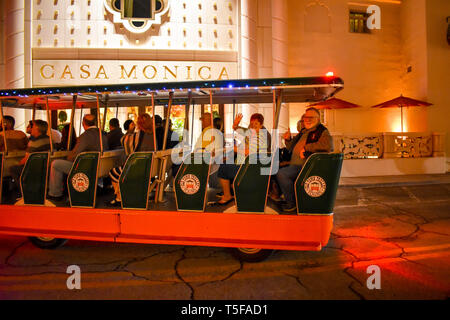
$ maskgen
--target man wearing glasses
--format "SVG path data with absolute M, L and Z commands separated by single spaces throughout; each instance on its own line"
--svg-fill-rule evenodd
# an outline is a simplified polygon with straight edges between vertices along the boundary
M 304 129 L 296 136 L 292 139 L 289 131 L 283 136 L 287 148 L 292 154 L 290 163 L 287 167 L 280 168 L 276 176 L 280 188 L 285 197 L 286 203 L 281 206 L 284 212 L 292 212 L 296 211 L 296 206 L 294 184 L 296 179 L 308 157 L 312 154 L 318 152 L 331 152 L 333 148 L 332 138 L 327 128 L 320 123 L 320 112 L 315 108 L 312 107 L 307 109 L 303 117 L 304 123 Z

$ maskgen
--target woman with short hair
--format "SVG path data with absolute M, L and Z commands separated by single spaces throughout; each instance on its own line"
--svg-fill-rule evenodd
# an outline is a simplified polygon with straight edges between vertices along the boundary
M 108 206 L 117 207 L 121 206 L 121 198 L 119 186 L 119 179 L 123 169 L 123 165 L 125 164 L 126 160 L 131 153 L 142 151 L 155 151 L 155 142 L 153 130 L 153 121 L 150 115 L 143 113 L 137 118 L 137 126 L 138 130 L 132 134 L 128 134 L 121 140 L 125 153 L 125 158 L 122 162 L 122 166 L 116 167 L 110 170 L 109 175 L 110 176 L 115 195 L 114 199 L 106 203 Z

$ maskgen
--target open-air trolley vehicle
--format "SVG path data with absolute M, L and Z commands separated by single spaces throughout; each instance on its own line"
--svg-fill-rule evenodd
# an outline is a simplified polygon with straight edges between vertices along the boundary
M 201 150 L 193 150 L 192 143 L 185 136 L 183 161 L 173 182 L 174 193 L 165 192 L 167 167 L 172 153 L 183 150 L 163 148 L 157 151 L 132 153 L 124 164 L 119 184 L 122 203 L 120 208 L 107 208 L 98 194 L 98 184 L 118 162 L 123 155 L 123 149 L 80 153 L 75 160 L 66 181 L 69 201 L 55 204 L 46 199 L 51 161 L 65 157 L 69 151 L 55 151 L 30 153 L 20 177 L 21 200 L 9 199 L 7 190 L 3 190 L 0 208 L 0 233 L 30 237 L 32 243 L 42 248 L 56 248 L 71 239 L 133 243 L 188 245 L 230 247 L 238 258 L 247 261 L 259 261 L 265 258 L 274 250 L 319 250 L 327 244 L 333 224 L 333 211 L 343 158 L 340 153 L 317 153 L 309 157 L 295 182 L 297 213 L 286 215 L 268 197 L 270 174 L 261 174 L 263 168 L 274 170 L 276 156 L 278 152 L 277 138 L 273 138 L 269 163 L 252 163 L 247 156 L 232 184 L 235 200 L 227 206 L 207 206 L 208 201 L 215 196 L 208 187 L 212 161 L 192 161 L 197 157 L 209 159 Z M 50 125 L 51 110 L 71 109 L 70 126 L 74 126 L 75 110 L 79 109 L 96 114 L 100 139 L 102 130 L 100 110 L 107 107 L 151 106 L 154 120 L 156 106 L 163 106 L 167 119 L 173 105 L 184 105 L 188 115 L 189 109 L 199 105 L 228 104 L 234 107 L 238 105 L 268 103 L 273 105 L 273 129 L 277 129 L 282 103 L 314 102 L 327 99 L 343 88 L 343 82 L 339 77 L 322 77 L 203 81 L 19 89 L 0 90 L 1 116 L 4 131 L 4 108 L 32 109 L 34 117 L 37 110 L 44 110 Z M 24 157 L 24 152 L 9 151 L 4 134 L 5 149 L 0 155 L 2 183 L 8 179 L 9 168 Z M 196 185 L 187 191 L 179 185 L 188 174 Z M 322 181 L 320 185 L 309 184 L 309 188 L 321 188 L 320 192 L 307 192 L 305 183 L 310 179 Z M 169 121 L 166 121 L 164 142 L 167 138 Z M 82 176 L 82 181 L 74 178 Z

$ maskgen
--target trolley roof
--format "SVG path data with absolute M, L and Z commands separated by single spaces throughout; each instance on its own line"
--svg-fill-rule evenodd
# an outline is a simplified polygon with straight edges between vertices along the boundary
M 271 78 L 261 79 L 249 79 L 206 81 L 118 84 L 78 86 L 49 87 L 18 89 L 0 90 L 0 99 L 3 107 L 7 107 L 44 110 L 48 99 L 50 109 L 70 109 L 73 104 L 73 96 L 77 96 L 76 103 L 78 108 L 97 108 L 97 95 L 103 107 L 107 105 L 111 107 L 150 106 L 153 93 L 155 106 L 168 104 L 169 96 L 172 95 L 172 104 L 209 104 L 212 95 L 212 103 L 216 104 L 251 103 L 272 103 L 274 98 L 273 91 L 281 89 L 283 102 L 314 102 L 328 99 L 344 87 L 343 80 L 338 77 L 322 77 Z

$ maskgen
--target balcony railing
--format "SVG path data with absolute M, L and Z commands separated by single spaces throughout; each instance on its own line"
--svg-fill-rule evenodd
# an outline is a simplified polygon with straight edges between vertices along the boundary
M 445 134 L 441 133 L 419 133 L 415 132 L 411 133 L 400 133 L 386 132 L 384 133 L 345 134 L 338 133 L 332 134 L 333 138 L 334 146 L 336 152 L 342 152 L 345 159 L 394 158 L 411 158 L 434 157 L 442 157 L 445 155 L 444 142 Z

